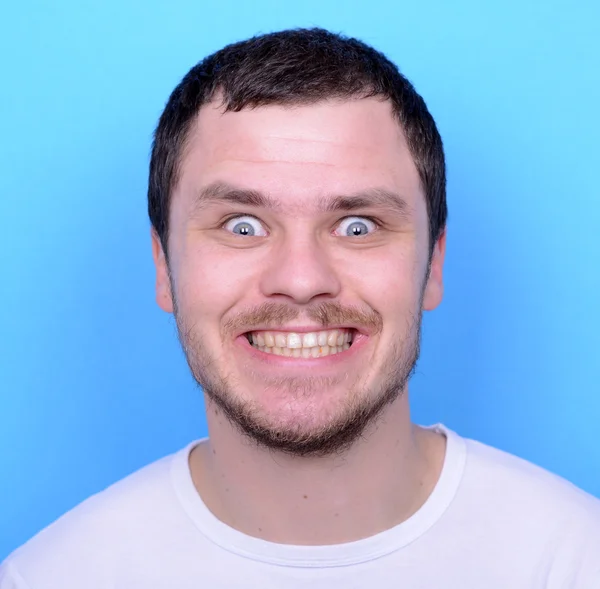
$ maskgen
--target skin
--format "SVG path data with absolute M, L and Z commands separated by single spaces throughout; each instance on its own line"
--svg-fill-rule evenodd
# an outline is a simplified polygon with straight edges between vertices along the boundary
M 157 303 L 167 312 L 175 312 L 180 335 L 193 374 L 205 390 L 209 440 L 197 446 L 190 456 L 191 477 L 204 501 L 218 518 L 242 532 L 276 542 L 292 544 L 331 544 L 355 540 L 375 534 L 407 519 L 422 505 L 439 479 L 445 450 L 444 436 L 411 424 L 406 381 L 418 343 L 421 311 L 435 309 L 442 300 L 445 232 L 435 244 L 430 262 L 426 204 L 417 171 L 401 130 L 388 103 L 373 98 L 348 101 L 331 101 L 293 108 L 270 106 L 227 113 L 215 102 L 201 108 L 182 161 L 181 175 L 171 201 L 168 260 L 156 234 L 152 234 Z M 320 329 L 334 325 L 359 328 L 362 340 L 336 359 L 314 359 L 307 365 L 269 361 L 243 342 L 243 332 L 255 329 Z M 376 188 L 402 195 L 404 210 L 371 203 L 353 212 L 322 210 L 319 205 L 332 196 L 354 194 Z M 218 182 L 266 194 L 277 208 L 198 199 L 201 191 Z M 386 403 L 343 445 L 327 435 L 361 408 L 372 406 L 388 391 L 395 390 Z M 223 409 L 220 399 L 226 399 L 270 436 L 271 443 L 248 437 Z M 236 235 L 234 231 L 240 221 L 250 223 L 255 236 Z M 359 223 L 367 235 L 357 237 L 344 232 L 353 221 Z M 282 437 L 288 444 L 277 450 L 272 443 Z

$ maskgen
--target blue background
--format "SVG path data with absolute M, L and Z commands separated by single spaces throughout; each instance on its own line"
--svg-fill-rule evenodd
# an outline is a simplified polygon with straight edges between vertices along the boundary
M 106 0 L 96 3 L 71 0 L 5 2 L 0 20 L 0 558 L 84 498 L 151 461 L 206 433 L 201 394 L 191 379 L 177 341 L 173 320 L 155 307 L 145 188 L 151 133 L 170 91 L 196 61 L 227 43 L 255 34 L 295 26 L 319 25 L 359 37 L 387 53 L 422 93 L 438 122 L 448 153 L 450 213 L 445 300 L 440 309 L 426 316 L 422 359 L 412 385 L 414 416 L 419 423 L 444 422 L 453 429 L 536 462 L 600 497 L 599 389 L 597 382 L 600 351 L 599 271 L 600 65 L 600 4 L 595 0 L 459 0 L 342 2 L 318 0 L 286 2 Z

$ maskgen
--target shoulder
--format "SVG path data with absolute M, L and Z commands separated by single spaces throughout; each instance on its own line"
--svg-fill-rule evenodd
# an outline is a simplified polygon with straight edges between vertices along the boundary
M 570 579 L 574 575 L 600 575 L 600 500 L 561 477 L 524 459 L 473 440 L 464 440 L 466 451 L 462 504 L 477 521 L 484 522 L 489 536 L 497 538 L 499 542 L 508 541 L 518 550 L 531 554 L 536 553 L 541 562 L 546 562 L 552 571 L 563 571 Z
M 0 578 L 6 577 L 8 585 L 0 585 L 0 589 L 7 587 L 46 587 L 49 579 L 65 579 L 64 589 L 84 582 L 89 587 L 106 586 L 111 574 L 111 566 L 136 543 L 140 544 L 140 535 L 147 531 L 165 530 L 176 521 L 178 515 L 176 493 L 171 480 L 172 463 L 188 451 L 184 449 L 144 467 L 84 501 L 40 532 L 25 544 L 12 553 L 0 567 Z M 13 580 L 22 575 L 19 585 Z M 65 580 L 74 580 L 72 585 Z
M 515 507 L 528 505 L 535 511 L 543 511 L 560 509 L 572 516 L 585 514 L 586 518 L 597 519 L 600 526 L 600 500 L 594 497 L 560 476 L 517 456 L 474 440 L 466 439 L 466 462 L 465 473 L 470 485 L 482 490 L 490 501 L 494 501 Z

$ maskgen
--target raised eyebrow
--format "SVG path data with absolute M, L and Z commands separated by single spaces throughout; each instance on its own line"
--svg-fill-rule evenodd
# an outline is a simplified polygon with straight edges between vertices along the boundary
M 200 211 L 206 208 L 212 204 L 221 203 L 229 203 L 234 205 L 247 206 L 272 209 L 276 210 L 281 208 L 280 204 L 270 197 L 256 190 L 238 187 L 221 182 L 215 182 L 200 189 L 195 196 L 194 206 L 194 210 Z
M 410 216 L 410 207 L 407 201 L 401 195 L 386 189 L 376 188 L 348 195 L 322 196 L 317 203 L 317 209 L 322 212 L 336 212 L 341 211 L 348 212 L 373 207 L 391 209 L 403 216 Z M 280 202 L 257 190 L 237 187 L 223 182 L 215 182 L 200 189 L 195 197 L 194 209 L 200 211 L 213 204 L 221 202 L 236 205 L 268 209 L 278 211 L 283 208 Z
M 355 194 L 324 197 L 320 200 L 320 209 L 326 212 L 346 211 L 346 212 L 373 207 L 380 208 L 391 209 L 403 216 L 408 217 L 410 214 L 411 208 L 405 198 L 401 195 L 386 189 L 378 188 L 366 190 Z

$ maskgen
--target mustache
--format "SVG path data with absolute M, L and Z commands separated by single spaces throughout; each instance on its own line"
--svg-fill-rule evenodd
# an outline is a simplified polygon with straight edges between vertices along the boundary
M 302 309 L 296 308 L 280 303 L 266 302 L 251 310 L 241 312 L 224 323 L 223 329 L 226 334 L 238 332 L 242 330 L 249 331 L 266 324 L 274 328 L 281 327 L 301 316 L 306 318 L 326 329 L 331 326 L 348 324 L 359 325 L 369 329 L 374 334 L 378 334 L 383 328 L 383 319 L 380 313 L 372 309 L 363 309 L 352 306 L 343 306 L 340 302 L 324 301 Z

